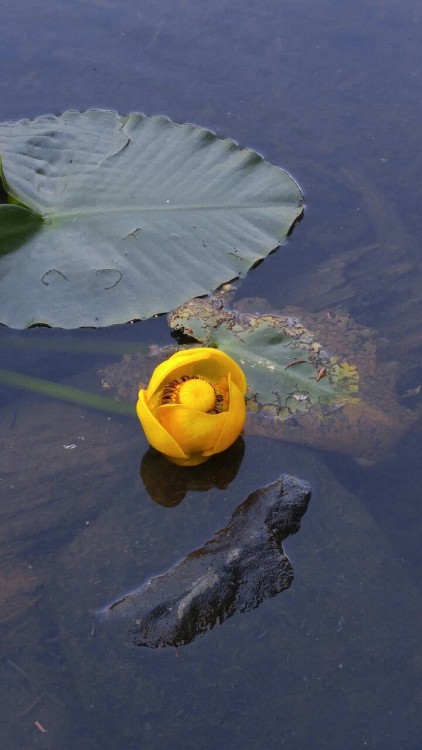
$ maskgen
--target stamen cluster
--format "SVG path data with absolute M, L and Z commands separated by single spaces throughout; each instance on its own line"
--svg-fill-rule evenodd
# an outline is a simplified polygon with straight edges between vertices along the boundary
M 214 386 L 202 377 L 194 375 L 194 376 L 183 375 L 183 376 L 174 379 L 165 385 L 161 399 L 161 404 L 176 404 L 180 403 L 180 387 L 189 380 L 201 380 L 208 384 L 214 391 L 215 401 L 213 407 L 206 410 L 206 413 L 211 414 L 219 414 L 223 410 L 224 402 L 224 396 L 216 390 Z

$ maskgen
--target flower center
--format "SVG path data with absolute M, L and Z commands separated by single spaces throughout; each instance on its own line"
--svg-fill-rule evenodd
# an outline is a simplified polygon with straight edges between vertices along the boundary
M 213 385 L 206 380 L 198 376 L 183 376 L 173 380 L 165 386 L 162 395 L 162 404 L 181 404 L 187 407 L 209 413 L 216 414 L 221 411 L 223 404 L 223 396 L 217 393 Z
M 216 395 L 214 387 L 207 381 L 199 379 L 192 379 L 182 383 L 179 387 L 178 391 L 179 403 L 190 408 L 195 408 L 201 411 L 206 412 L 214 408 L 216 401 Z

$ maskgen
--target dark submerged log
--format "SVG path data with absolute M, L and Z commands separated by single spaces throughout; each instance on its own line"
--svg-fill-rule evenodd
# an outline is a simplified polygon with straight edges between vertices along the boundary
M 217 532 L 204 546 L 190 553 L 166 573 L 152 578 L 136 591 L 129 593 L 107 607 L 105 611 L 106 619 L 110 621 L 120 618 L 129 621 L 129 638 L 135 645 L 153 648 L 188 644 L 198 635 L 212 628 L 238 612 L 245 612 L 258 606 L 263 601 L 274 596 L 291 585 L 293 578 L 293 569 L 281 546 L 282 540 L 297 532 L 311 496 L 309 484 L 285 474 L 272 484 L 254 491 L 234 512 L 228 524 Z

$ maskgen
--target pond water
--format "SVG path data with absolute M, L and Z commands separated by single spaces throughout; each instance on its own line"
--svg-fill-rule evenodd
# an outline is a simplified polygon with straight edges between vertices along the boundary
M 165 115 L 178 122 L 193 122 L 255 149 L 293 175 L 305 192 L 305 215 L 284 246 L 247 275 L 237 288 L 237 298 L 265 298 L 272 308 L 292 307 L 329 316 L 341 313 L 372 332 L 379 367 L 391 375 L 379 384 L 381 403 L 387 379 L 389 396 L 402 410 L 396 422 L 397 440 L 391 439 L 373 463 L 358 455 L 246 435 L 243 460 L 214 487 L 212 477 L 187 488 L 169 507 L 152 500 L 138 474 L 147 444 L 135 419 L 55 401 L 39 394 L 0 385 L 0 613 L 2 624 L 0 697 L 3 708 L 0 743 L 4 750 L 37 747 L 65 750 L 260 748 L 294 750 L 419 749 L 422 745 L 420 698 L 420 563 L 421 313 L 420 214 L 417 210 L 420 170 L 421 59 L 417 42 L 422 10 L 417 0 L 357 0 L 353 5 L 327 0 L 241 2 L 237 0 L 159 0 L 154 4 L 139 0 L 19 0 L 0 4 L 3 69 L 0 121 L 93 107 Z M 283 545 L 296 573 L 291 587 L 253 611 L 235 616 L 181 649 L 138 649 L 125 642 L 124 632 L 102 632 L 95 614 L 108 602 L 174 564 L 213 535 L 251 491 L 276 479 L 283 472 L 309 480 L 314 494 L 299 533 Z M 101 371 L 138 347 L 173 342 L 164 316 L 151 321 L 101 330 L 60 331 L 42 328 L 19 332 L 0 327 L 1 368 L 101 393 Z

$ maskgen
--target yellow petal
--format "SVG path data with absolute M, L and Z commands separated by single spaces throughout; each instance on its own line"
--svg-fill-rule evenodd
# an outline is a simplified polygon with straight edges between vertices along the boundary
M 246 379 L 242 370 L 236 362 L 225 353 L 217 349 L 211 348 L 202 348 L 196 351 L 207 352 L 209 357 L 203 359 L 195 366 L 194 370 L 195 374 L 201 375 L 209 380 L 214 384 L 219 381 L 230 372 L 234 381 L 243 394 L 246 392 Z
M 161 424 L 166 432 L 174 436 L 184 453 L 189 455 L 196 453 L 213 452 L 213 448 L 217 442 L 222 431 L 227 416 L 225 412 L 215 415 L 208 414 L 179 404 L 170 404 L 157 407 L 154 412 L 157 419 Z
M 175 439 L 166 430 L 154 416 L 145 400 L 146 391 L 140 389 L 137 404 L 137 413 L 145 433 L 147 439 L 150 444 L 159 451 L 168 456 L 186 460 L 187 456 Z
M 146 394 L 147 402 L 151 401 L 153 394 L 157 392 L 166 380 L 168 381 L 184 375 L 199 375 L 213 383 L 217 383 L 230 372 L 233 380 L 244 395 L 246 391 L 246 380 L 243 372 L 234 360 L 223 352 L 213 348 L 203 347 L 178 351 L 164 362 L 157 366 L 151 378 Z M 153 407 L 159 404 L 151 403 Z
M 203 359 L 207 359 L 209 350 L 205 348 L 198 348 L 196 349 L 183 350 L 176 353 L 156 367 L 149 383 L 146 393 L 146 400 L 149 402 L 152 396 L 166 380 L 171 380 L 182 375 L 193 375 L 193 367 L 195 363 Z
M 207 451 L 205 455 L 212 455 L 225 450 L 233 444 L 242 431 L 245 422 L 246 412 L 244 394 L 239 388 L 237 384 L 233 382 L 230 372 L 228 377 L 229 391 L 229 410 L 225 414 L 226 418 L 222 430 L 216 443 L 212 451 Z
M 196 466 L 203 463 L 208 460 L 209 456 L 205 456 L 201 453 L 195 453 L 197 454 L 192 454 L 186 459 L 179 459 L 167 456 L 168 460 L 177 465 L 182 466 Z

